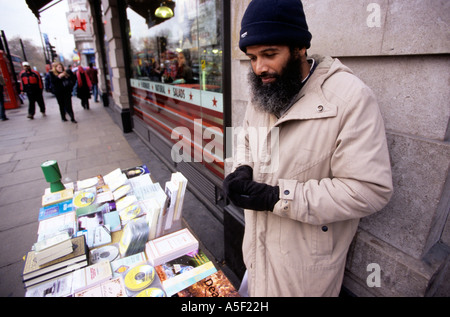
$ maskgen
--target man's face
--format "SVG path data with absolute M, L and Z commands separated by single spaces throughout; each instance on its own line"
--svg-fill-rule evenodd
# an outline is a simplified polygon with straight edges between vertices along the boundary
M 259 109 L 279 116 L 290 104 L 302 87 L 301 60 L 299 56 L 294 56 L 288 46 L 273 45 L 269 46 L 257 45 L 259 46 L 251 46 L 247 48 L 247 55 L 251 61 L 251 69 L 248 75 L 252 93 L 252 101 Z
M 29 72 L 31 69 L 32 68 L 28 65 L 24 65 L 23 67 L 25 71 Z
M 278 76 L 280 76 L 284 68 L 291 57 L 290 50 L 288 46 L 276 45 L 270 46 L 262 45 L 248 46 L 246 54 L 250 59 L 252 68 L 255 75 L 260 77 L 262 81 L 262 84 L 269 84 L 275 82 Z

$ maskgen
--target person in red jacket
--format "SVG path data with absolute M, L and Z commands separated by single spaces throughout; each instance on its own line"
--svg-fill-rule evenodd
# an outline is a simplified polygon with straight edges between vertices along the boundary
M 89 102 L 90 96 L 91 98 L 90 92 L 92 85 L 89 77 L 83 67 L 80 65 L 78 68 L 76 75 L 77 75 L 77 97 L 81 100 L 81 104 L 84 109 L 89 109 Z
M 43 84 L 39 73 L 31 69 L 30 65 L 27 61 L 22 63 L 23 69 L 19 75 L 20 81 L 20 86 L 21 94 L 26 93 L 28 97 L 29 101 L 28 115 L 27 118 L 32 119 L 34 118 L 35 110 L 35 105 L 37 101 L 38 104 L 43 117 L 47 114 L 45 114 L 46 109 L 42 94 L 43 92 Z
M 94 99 L 95 102 L 98 102 L 98 94 L 99 96 L 98 87 L 98 71 L 97 69 L 93 67 L 93 63 L 89 63 L 89 67 L 90 68 L 86 69 L 86 74 L 88 75 L 92 85 L 92 92 Z

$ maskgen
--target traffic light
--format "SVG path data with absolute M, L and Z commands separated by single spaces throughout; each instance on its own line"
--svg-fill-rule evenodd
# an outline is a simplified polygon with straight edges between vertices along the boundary
M 55 60 L 58 56 L 57 52 L 56 54 L 55 46 L 51 45 L 50 46 L 51 60 L 54 61 L 55 61 Z

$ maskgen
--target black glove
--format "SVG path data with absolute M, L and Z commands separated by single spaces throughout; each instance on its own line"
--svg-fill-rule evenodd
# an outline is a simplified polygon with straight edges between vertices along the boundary
M 250 182 L 253 178 L 253 170 L 250 166 L 246 165 L 241 165 L 243 166 L 240 166 L 233 172 L 228 175 L 223 182 L 223 187 L 224 193 L 226 197 L 229 196 L 229 186 L 231 182 L 239 179 L 240 180 L 250 180 Z
M 236 169 L 236 171 L 228 175 L 223 182 L 224 191 L 227 197 L 238 207 L 260 211 L 272 211 L 279 198 L 279 186 L 272 186 L 262 183 L 253 182 L 252 178 L 253 171 L 251 167 L 244 165 Z

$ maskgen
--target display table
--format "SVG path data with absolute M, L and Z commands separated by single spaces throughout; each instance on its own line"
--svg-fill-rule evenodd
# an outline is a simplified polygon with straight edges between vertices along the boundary
M 199 247 L 199 242 L 189 230 L 181 227 L 182 208 L 187 181 L 181 173 L 174 173 L 163 188 L 153 181 L 145 165 L 124 170 L 117 169 L 106 175 L 100 175 L 64 185 L 62 190 L 52 192 L 49 188 L 45 190 L 39 215 L 38 239 L 26 257 L 22 276 L 27 296 L 32 297 L 50 296 L 99 297 L 193 297 L 240 296 L 222 271 L 218 270 L 213 263 Z M 56 167 L 50 178 L 45 170 L 47 181 L 57 179 L 59 171 Z

